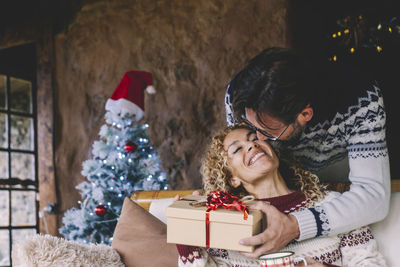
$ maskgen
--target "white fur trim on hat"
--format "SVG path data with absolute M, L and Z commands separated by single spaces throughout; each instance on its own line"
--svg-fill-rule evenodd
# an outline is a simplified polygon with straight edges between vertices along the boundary
M 150 94 L 155 94 L 156 92 L 155 88 L 153 87 L 155 86 L 150 85 L 146 87 L 146 92 Z
M 108 99 L 105 106 L 106 110 L 113 112 L 116 114 L 121 114 L 122 116 L 127 113 L 131 114 L 135 114 L 136 118 L 135 120 L 139 121 L 143 116 L 144 115 L 144 111 L 137 105 L 130 101 L 123 98 L 121 98 L 117 100 Z

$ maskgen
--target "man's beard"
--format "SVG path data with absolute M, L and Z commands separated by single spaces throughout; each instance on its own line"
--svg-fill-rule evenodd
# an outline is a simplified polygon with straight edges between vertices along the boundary
M 292 133 L 290 137 L 286 140 L 281 140 L 279 139 L 275 141 L 268 141 L 272 146 L 279 149 L 280 148 L 285 148 L 292 147 L 298 144 L 300 140 L 303 133 L 303 131 L 305 127 L 300 125 L 296 120 L 293 124 L 294 131 Z

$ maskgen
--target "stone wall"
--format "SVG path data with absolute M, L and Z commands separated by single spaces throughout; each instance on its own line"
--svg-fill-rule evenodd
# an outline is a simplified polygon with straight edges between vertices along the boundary
M 55 104 L 56 108 L 55 122 L 56 172 L 62 212 L 75 205 L 80 196 L 74 187 L 84 179 L 80 174 L 82 162 L 91 157 L 91 145 L 98 137 L 99 128 L 103 124 L 104 105 L 127 70 L 144 70 L 153 73 L 153 82 L 158 92 L 154 95 L 146 95 L 144 122 L 149 124 L 150 140 L 159 152 L 164 170 L 169 174 L 171 188 L 199 188 L 201 184 L 199 170 L 200 160 L 212 132 L 225 124 L 223 100 L 225 88 L 230 79 L 249 59 L 268 46 L 288 46 L 287 29 L 288 4 L 286 0 L 212 1 L 136 1 L 119 0 L 115 1 L 93 1 L 84 5 L 66 31 L 55 36 L 56 80 Z

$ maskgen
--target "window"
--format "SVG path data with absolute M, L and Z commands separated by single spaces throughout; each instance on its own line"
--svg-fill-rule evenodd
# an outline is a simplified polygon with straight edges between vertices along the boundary
M 37 197 L 38 193 L 37 160 L 37 144 L 35 90 L 33 81 L 0 73 L 0 266 L 11 266 L 11 254 L 12 244 L 16 242 L 21 238 L 36 234 L 39 230 L 38 207 Z

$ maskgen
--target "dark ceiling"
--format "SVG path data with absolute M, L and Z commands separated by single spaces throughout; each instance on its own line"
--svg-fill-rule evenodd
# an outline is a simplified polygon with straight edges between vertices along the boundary
M 81 7 L 83 3 L 83 0 L 5 0 L 0 5 L 0 34 L 6 28 L 11 28 L 17 30 L 23 28 L 39 26 L 45 20 L 51 20 L 53 25 L 53 29 L 55 33 L 63 30 Z

